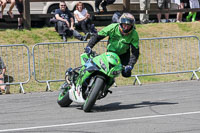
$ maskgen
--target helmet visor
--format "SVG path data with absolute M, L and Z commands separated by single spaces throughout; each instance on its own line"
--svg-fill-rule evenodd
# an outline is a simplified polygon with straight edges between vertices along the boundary
M 125 18 L 121 18 L 121 22 L 119 23 L 132 25 L 134 24 L 134 20 L 132 19 Z

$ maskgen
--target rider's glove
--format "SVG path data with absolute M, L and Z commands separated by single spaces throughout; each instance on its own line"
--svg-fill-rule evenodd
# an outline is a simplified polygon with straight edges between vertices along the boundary
M 125 77 L 130 77 L 131 75 L 131 70 L 134 68 L 132 66 L 128 65 L 126 66 L 125 66 L 124 70 L 122 72 L 122 76 Z
M 85 49 L 85 53 L 89 54 L 93 51 L 92 50 L 88 45 Z
M 129 65 L 125 66 L 125 70 L 124 68 L 125 72 L 125 73 L 129 72 L 134 68 L 132 66 Z
M 72 74 L 73 69 L 71 68 L 69 68 L 65 73 L 66 76 L 70 75 L 71 74 Z

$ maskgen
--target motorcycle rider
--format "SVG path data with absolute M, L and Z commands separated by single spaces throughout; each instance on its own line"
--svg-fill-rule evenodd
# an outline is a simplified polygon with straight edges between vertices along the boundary
M 135 20 L 134 16 L 129 13 L 123 13 L 119 20 L 119 23 L 115 23 L 111 24 L 104 28 L 92 37 L 89 42 L 86 48 L 85 47 L 85 52 L 89 54 L 90 52 L 91 54 L 92 49 L 95 45 L 98 42 L 104 38 L 108 36 L 109 37 L 107 47 L 107 51 L 109 52 L 113 52 L 119 55 L 121 62 L 122 65 L 125 66 L 124 70 L 122 70 L 122 76 L 125 77 L 130 77 L 131 75 L 131 71 L 133 68 L 138 59 L 139 55 L 139 37 L 137 32 L 135 29 Z

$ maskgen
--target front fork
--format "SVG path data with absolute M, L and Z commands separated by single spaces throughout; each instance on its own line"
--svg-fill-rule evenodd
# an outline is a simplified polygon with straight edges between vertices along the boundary
M 99 99 L 101 99 L 107 96 L 108 93 L 112 93 L 113 92 L 108 89 L 113 85 L 114 81 L 115 80 L 110 79 L 108 83 L 107 81 L 104 87 L 100 92 L 98 98 Z M 94 84 L 96 77 L 93 77 L 90 82 L 85 92 L 85 95 L 88 96 L 93 84 Z
M 87 87 L 86 91 L 84 93 L 84 98 L 86 99 L 89 94 L 89 93 L 94 82 L 96 78 L 97 77 L 93 77 L 90 81 L 89 85 Z
M 113 85 L 114 81 L 115 80 L 110 79 L 109 81 L 104 87 L 103 92 L 102 90 L 100 97 L 99 95 L 99 99 L 101 99 L 107 96 L 108 93 L 112 94 L 112 91 L 108 89 Z

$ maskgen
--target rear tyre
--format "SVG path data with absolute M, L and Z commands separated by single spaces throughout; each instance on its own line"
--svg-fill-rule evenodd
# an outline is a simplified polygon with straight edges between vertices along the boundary
M 104 87 L 104 80 L 100 78 L 97 78 L 93 85 L 92 86 L 92 87 L 88 96 L 83 106 L 83 110 L 86 112 L 90 112 L 90 111 L 95 103 L 99 95 L 100 90 Z
M 58 104 L 62 107 L 68 107 L 72 102 L 72 101 L 69 97 L 69 90 L 67 89 L 62 89 L 60 93 L 59 94 L 57 101 Z

